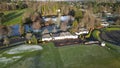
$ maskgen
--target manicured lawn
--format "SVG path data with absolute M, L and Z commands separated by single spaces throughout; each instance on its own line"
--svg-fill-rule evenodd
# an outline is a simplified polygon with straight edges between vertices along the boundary
M 15 62 L 12 62 L 15 64 L 11 64 L 5 67 L 14 68 L 22 68 L 20 67 L 25 68 L 120 68 L 120 48 L 119 46 L 115 46 L 108 43 L 107 42 L 107 47 L 103 47 L 96 45 L 73 45 L 69 46 L 55 47 L 53 43 L 51 42 L 52 43 L 48 43 L 42 44 L 43 49 L 42 51 L 32 52 L 28 54 L 26 53 L 25 55 L 25 53 L 22 55 L 26 56 L 22 58 Z
M 119 30 L 120 30 L 120 28 L 118 27 L 114 27 L 112 28 L 111 26 L 110 28 L 106 28 L 103 30 L 108 31 Z
M 59 48 L 55 47 L 54 47 L 53 43 L 48 43 L 43 45 L 44 50 L 42 51 L 41 56 L 39 59 L 40 65 L 39 64 L 40 68 L 120 68 L 120 47 L 118 47 L 111 45 L 107 45 L 112 48 L 110 49 L 107 47 L 103 47 L 96 45 L 81 45 L 69 46 L 57 47 Z
M 40 67 L 38 68 L 63 68 L 63 64 L 61 59 L 60 56 L 58 49 L 55 47 L 53 43 L 49 43 L 47 44 L 43 44 L 43 48 L 44 48 L 42 52 L 41 51 L 41 56 L 40 56 L 39 60 L 40 66 L 39 64 Z
M 112 67 L 117 68 L 119 68 L 120 66 L 119 64 L 120 62 L 117 58 L 120 56 L 119 54 L 116 54 L 116 55 L 111 52 L 111 51 L 106 48 L 94 45 L 88 46 L 80 45 L 82 46 L 78 46 L 64 47 L 58 48 L 63 62 L 65 68 L 114 68 Z
M 12 25 L 16 24 L 21 23 L 22 17 L 23 14 L 26 9 L 22 9 L 24 10 L 18 10 L 6 11 L 4 12 L 5 14 L 6 21 L 2 23 L 5 25 Z
M 110 44 L 106 45 L 108 46 L 112 49 L 106 48 L 108 47 L 103 47 L 96 45 L 89 45 L 87 46 L 83 45 L 67 46 L 59 47 L 55 47 L 53 43 L 46 43 L 48 44 L 44 44 L 43 47 L 44 48 L 42 52 L 41 51 L 41 55 L 38 58 L 38 62 L 40 62 L 36 64 L 38 64 L 40 68 L 114 68 L 112 67 L 117 68 L 119 68 L 120 67 L 119 63 L 120 65 L 120 47 L 111 45 Z
M 42 45 L 43 49 L 42 52 L 41 50 L 39 54 L 36 54 L 36 56 L 30 57 L 26 57 L 22 60 L 21 60 L 14 65 L 9 68 L 16 68 L 14 67 L 21 68 L 63 68 L 63 64 L 61 59 L 60 56 L 58 49 L 52 44 L 54 43 L 47 43 L 49 44 L 44 44 Z

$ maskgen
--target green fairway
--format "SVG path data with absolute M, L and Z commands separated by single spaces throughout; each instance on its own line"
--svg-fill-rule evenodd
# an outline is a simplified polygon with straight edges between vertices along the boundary
M 24 66 L 23 68 L 31 67 L 31 65 L 36 66 L 39 68 L 120 68 L 120 48 L 119 46 L 115 46 L 108 44 L 109 48 L 107 47 L 103 47 L 96 45 L 81 45 L 67 46 L 59 47 L 55 47 L 53 43 L 48 43 L 41 45 L 43 46 L 43 50 L 40 55 L 38 55 L 36 59 L 36 57 L 32 58 L 37 60 L 32 60 L 26 61 L 26 59 L 29 59 L 27 58 L 26 58 L 21 62 L 16 63 L 16 65 L 11 67 L 12 68 L 16 67 L 17 66 L 19 68 L 22 66 L 20 65 Z M 24 63 L 21 63 L 25 61 L 26 63 L 27 64 L 22 64 Z M 32 61 L 32 65 L 31 63 Z M 112 49 L 109 49 L 110 48 Z M 34 63 L 36 64 L 33 64 Z
M 120 68 L 120 57 L 119 59 L 120 55 L 120 48 L 119 46 L 115 46 L 108 44 L 108 46 L 112 49 L 106 48 L 108 47 L 103 47 L 96 45 L 81 45 L 69 46 L 57 47 L 59 48 L 55 47 L 54 46 L 52 43 L 48 44 L 50 43 L 46 44 L 42 47 L 44 47 L 44 49 L 41 55 L 40 60 L 39 62 L 41 63 L 40 67 L 43 68 L 114 68 L 112 67 L 116 68 Z
M 26 9 L 22 9 L 24 10 L 18 10 L 6 11 L 4 12 L 6 20 L 6 21 L 2 23 L 5 25 L 12 25 L 16 24 L 21 23 L 22 17 L 23 14 Z
M 109 31 L 120 30 L 120 28 L 118 27 L 111 27 L 109 28 L 104 28 L 104 31 Z
M 120 56 L 118 52 L 118 54 L 114 54 L 113 51 L 112 51 L 105 47 L 102 47 L 94 45 L 88 46 L 87 46 L 82 45 L 78 46 L 64 47 L 58 48 L 61 56 L 61 58 L 64 63 L 63 63 L 65 68 L 114 68 L 112 67 L 117 68 L 119 68 L 120 67 L 119 63 L 120 65 L 120 61 L 119 60 L 120 58 L 118 58 Z
M 41 54 L 38 59 L 39 61 L 38 66 L 39 64 L 39 68 L 63 68 L 63 64 L 61 59 L 60 56 L 58 49 L 54 47 L 53 43 L 49 43 L 47 44 L 43 44 L 43 52 L 42 50 Z
M 32 52 L 29 54 L 25 53 L 22 55 L 23 54 L 19 54 L 22 56 L 26 56 L 19 59 L 18 60 L 16 64 L 16 61 L 6 65 L 9 65 L 5 67 L 9 68 L 7 67 L 12 68 L 22 68 L 20 67 L 25 68 L 120 68 L 120 48 L 119 46 L 115 46 L 108 43 L 107 46 L 108 47 L 103 47 L 96 45 L 92 44 L 94 45 L 76 45 L 57 47 L 55 47 L 53 43 L 44 43 L 46 44 L 42 44 L 43 49 L 42 51 Z M 8 55 L 3 55 L 3 57 L 5 57 Z M 0 52 L 3 54 L 6 52 Z M 8 52 L 9 52 L 9 50 L 5 51 Z M 11 56 L 13 55 L 10 56 L 12 57 L 15 55 Z

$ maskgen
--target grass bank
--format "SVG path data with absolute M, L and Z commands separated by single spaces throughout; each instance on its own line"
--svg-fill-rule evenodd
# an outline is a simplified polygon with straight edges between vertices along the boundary
M 106 47 L 102 47 L 97 45 L 75 45 L 69 46 L 55 47 L 53 43 L 51 42 L 52 43 L 48 43 L 42 44 L 43 50 L 39 52 L 36 53 L 32 53 L 30 54 L 34 56 L 30 56 L 30 55 L 26 57 L 24 57 L 14 64 L 8 67 L 11 68 L 22 68 L 20 67 L 25 68 L 120 68 L 120 47 L 115 47 L 117 46 L 110 45 L 110 46 L 115 49 L 110 49 Z
M 4 12 L 6 20 L 6 21 L 2 23 L 5 25 L 12 25 L 21 23 L 23 13 L 24 13 L 26 9 L 22 9 L 24 10 L 18 10 L 6 11 Z
M 109 31 L 120 30 L 120 28 L 118 27 L 110 27 L 102 29 L 104 31 Z

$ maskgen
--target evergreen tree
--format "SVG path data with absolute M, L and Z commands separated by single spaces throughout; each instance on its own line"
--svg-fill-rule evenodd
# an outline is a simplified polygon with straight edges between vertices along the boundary
M 79 19 L 83 17 L 83 12 L 79 10 L 75 12 L 75 17 L 77 20 L 78 22 L 79 20 Z
M 77 20 L 75 20 L 72 25 L 72 28 L 77 28 L 78 24 Z
M 75 20 L 72 25 L 72 27 L 70 31 L 71 33 L 75 33 L 78 29 L 78 24 L 77 20 Z
M 38 44 L 36 37 L 33 35 L 31 39 L 32 44 Z

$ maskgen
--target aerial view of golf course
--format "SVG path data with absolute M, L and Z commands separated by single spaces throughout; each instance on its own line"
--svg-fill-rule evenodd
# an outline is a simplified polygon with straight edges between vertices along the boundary
M 0 68 L 120 68 L 120 0 L 0 0 Z

